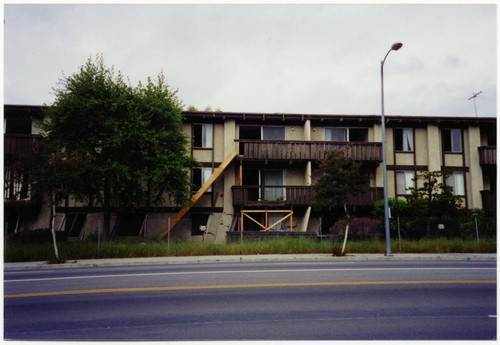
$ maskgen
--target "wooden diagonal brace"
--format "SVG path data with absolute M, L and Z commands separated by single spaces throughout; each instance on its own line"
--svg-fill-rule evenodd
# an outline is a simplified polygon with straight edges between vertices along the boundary
M 238 155 L 237 151 L 232 151 L 220 165 L 212 175 L 206 182 L 185 205 L 174 218 L 170 224 L 170 228 L 166 227 L 159 236 L 162 240 L 168 233 L 180 220 L 198 200 L 222 173 L 232 160 Z

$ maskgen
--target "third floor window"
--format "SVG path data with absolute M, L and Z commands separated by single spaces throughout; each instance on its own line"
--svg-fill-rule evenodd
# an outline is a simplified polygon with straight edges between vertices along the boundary
M 213 136 L 213 124 L 193 124 L 193 147 L 202 148 L 212 148 Z
M 414 139 L 413 128 L 395 128 L 394 130 L 395 142 L 395 150 L 400 151 L 405 151 L 409 152 L 414 151 Z
M 323 137 L 325 141 L 342 142 L 364 142 L 368 141 L 368 128 L 337 128 L 333 127 L 329 128 L 324 128 Z
M 324 137 L 325 141 L 341 142 L 345 142 L 348 141 L 348 133 L 347 128 L 325 128 L 324 131 Z
M 285 140 L 285 127 L 265 126 L 263 126 L 262 129 L 262 135 L 261 133 L 262 140 Z
M 444 129 L 442 130 L 443 138 L 443 151 L 446 152 L 461 153 L 462 151 L 462 134 L 461 129 Z

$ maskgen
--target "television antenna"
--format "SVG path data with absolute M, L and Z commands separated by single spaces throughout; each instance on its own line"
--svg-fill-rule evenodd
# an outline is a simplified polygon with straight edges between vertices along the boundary
M 474 103 L 474 105 L 476 117 L 478 117 L 477 112 L 476 104 L 475 100 L 478 95 L 482 93 L 482 91 L 481 91 L 477 93 L 474 93 L 474 91 L 472 97 L 471 97 L 467 100 L 471 100 L 472 99 Z

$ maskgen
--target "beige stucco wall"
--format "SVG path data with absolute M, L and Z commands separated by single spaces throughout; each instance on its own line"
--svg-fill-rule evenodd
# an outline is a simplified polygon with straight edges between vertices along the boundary
M 479 127 L 469 127 L 467 134 L 464 138 L 465 146 L 466 150 L 467 164 L 469 167 L 469 173 L 465 173 L 466 179 L 467 194 L 469 197 L 468 201 L 469 203 L 469 208 L 482 208 L 482 200 L 480 191 L 485 189 L 483 184 L 482 171 L 479 161 L 479 154 L 478 147 L 481 146 L 481 136 Z
M 285 139 L 288 140 L 304 140 L 304 128 L 301 126 L 286 126 L 285 131 Z
M 311 141 L 322 141 L 323 139 L 323 127 L 315 126 L 310 126 L 312 127 L 311 132 Z
M 427 131 L 423 128 L 415 128 L 414 132 L 415 144 L 416 165 L 428 165 L 429 153 L 427 149 Z
M 286 180 L 286 185 L 291 185 L 289 186 L 298 185 L 305 185 L 305 169 L 301 169 L 295 168 L 293 169 L 287 169 L 285 170 Z
M 214 161 L 217 162 L 221 162 L 225 159 L 224 152 L 224 148 L 226 144 L 226 140 L 224 134 L 224 125 L 222 124 L 214 124 L 213 130 L 214 146 Z M 234 143 L 234 136 L 232 142 Z
M 390 128 L 386 127 L 386 155 L 387 165 L 393 165 L 395 164 L 394 159 L 394 151 L 393 146 L 394 148 L 393 141 L 394 143 L 393 134 L 394 133 L 393 128 Z
M 444 155 L 445 163 L 446 166 L 449 167 L 460 167 L 464 165 L 464 163 L 462 153 L 458 153 L 448 154 L 448 153 Z
M 397 165 L 413 165 L 414 163 L 414 156 L 413 152 L 409 153 L 396 153 L 396 159 Z
M 235 168 L 237 164 L 237 160 L 233 160 L 233 161 L 226 169 L 223 174 L 223 181 L 224 185 L 223 196 L 224 213 L 231 214 L 233 213 L 232 196 L 232 192 L 231 188 L 233 185 L 237 185 L 238 179 L 238 169 Z M 226 120 L 224 127 L 223 137 L 224 141 L 224 145 L 223 156 L 226 157 L 235 149 L 234 140 L 236 136 L 236 125 L 234 120 Z
M 310 120 L 306 120 L 304 123 L 303 132 L 303 140 L 311 141 L 311 133 L 312 132 L 311 128 L 311 124 Z
M 441 148 L 440 133 L 439 129 L 436 125 L 430 124 L 427 127 L 427 142 L 426 147 L 428 159 L 428 171 L 436 171 L 441 170 L 442 163 L 441 152 Z

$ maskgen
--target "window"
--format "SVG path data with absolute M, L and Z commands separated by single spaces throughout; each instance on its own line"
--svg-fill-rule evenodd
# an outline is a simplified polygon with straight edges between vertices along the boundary
M 262 127 L 262 140 L 285 140 L 285 128 L 283 127 Z
M 347 142 L 348 140 L 348 133 L 347 128 L 325 128 L 324 131 L 324 141 L 343 142 Z
M 443 129 L 443 150 L 446 152 L 451 152 L 458 153 L 462 152 L 462 137 L 461 130 L 459 129 Z
M 66 213 L 65 227 L 65 231 L 67 235 L 67 237 L 75 237 L 79 238 L 81 236 L 85 223 L 87 215 L 86 213 L 68 213 L 67 215 Z
M 12 167 L 13 168 L 6 168 L 4 171 L 4 199 L 15 200 L 21 200 L 30 198 L 31 195 L 30 190 L 30 185 L 28 182 L 28 176 L 21 171 L 16 170 Z
M 119 214 L 116 219 L 112 232 L 112 234 L 116 234 L 118 236 L 131 237 L 136 236 L 140 236 L 142 230 L 144 225 L 146 214 L 144 213 L 130 213 L 126 214 Z
M 415 172 L 410 170 L 405 170 L 407 171 L 397 171 L 396 174 L 397 189 L 396 190 L 397 195 L 404 195 L 411 194 L 411 192 L 408 188 L 414 188 L 415 186 L 415 182 L 414 180 L 415 176 Z
M 348 138 L 350 142 L 367 142 L 368 140 L 368 129 L 366 128 L 349 128 L 349 138 Z
M 4 134 L 31 134 L 32 130 L 32 120 L 29 118 L 24 118 L 18 117 L 20 118 L 4 118 Z
M 397 128 L 394 130 L 395 140 L 395 149 L 398 151 L 408 151 L 406 152 L 414 151 L 414 141 L 413 128 Z
M 197 190 L 201 188 L 208 180 L 211 177 L 212 173 L 212 168 L 197 168 L 193 169 L 193 180 L 192 182 Z M 212 190 L 212 186 L 210 186 L 207 190 L 207 192 L 211 192 Z
M 261 170 L 261 184 L 264 186 L 284 186 L 285 176 L 284 178 L 285 173 L 284 170 Z M 275 188 L 262 188 L 262 193 L 261 198 L 266 201 L 280 201 L 285 199 L 285 188 Z
M 208 222 L 209 214 L 200 213 L 196 213 L 191 215 L 191 221 L 192 219 L 191 228 L 191 236 L 199 236 L 204 235 L 207 230 L 207 226 Z
M 213 134 L 213 124 L 193 124 L 193 140 L 194 138 L 193 146 L 200 148 L 212 148 Z
M 368 141 L 368 128 L 324 128 L 323 136 L 325 141 L 342 142 L 364 142 Z
M 453 187 L 453 194 L 457 196 L 465 196 L 465 194 L 464 173 L 461 171 L 456 171 L 446 178 L 446 185 Z

